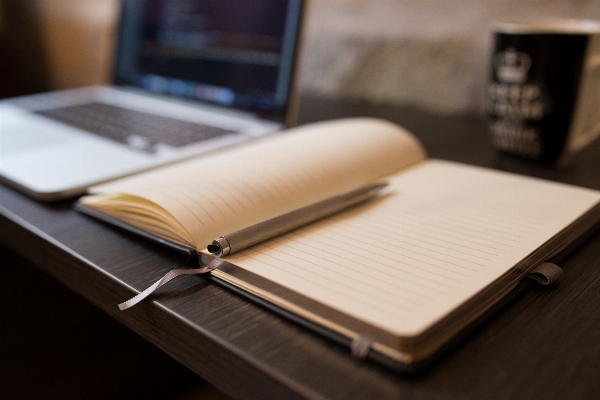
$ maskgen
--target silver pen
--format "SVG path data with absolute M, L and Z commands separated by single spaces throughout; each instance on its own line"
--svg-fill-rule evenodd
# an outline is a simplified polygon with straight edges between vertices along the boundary
M 207 246 L 207 250 L 218 257 L 225 256 L 244 249 L 253 245 L 278 236 L 318 220 L 332 215 L 371 199 L 375 197 L 388 183 L 378 183 L 361 187 L 287 213 L 242 229 L 220 237 Z

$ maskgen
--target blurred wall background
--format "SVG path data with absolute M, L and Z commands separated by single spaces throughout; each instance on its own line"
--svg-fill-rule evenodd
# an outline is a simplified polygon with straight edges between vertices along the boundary
M 484 89 L 488 74 L 488 61 L 492 38 L 490 28 L 492 21 L 530 17 L 568 17 L 600 19 L 600 0 L 311 0 L 305 33 L 304 54 L 301 70 L 301 92 L 338 98 L 346 98 L 371 102 L 413 106 L 440 113 L 483 113 Z M 119 0 L 0 0 L 31 4 L 31 14 L 39 18 L 42 47 L 49 75 L 49 85 L 52 89 L 108 82 Z
M 48 71 L 45 65 L 45 50 L 42 45 L 38 19 L 32 2 L 13 0 L 0 0 L 0 98 L 48 90 L 50 88 Z

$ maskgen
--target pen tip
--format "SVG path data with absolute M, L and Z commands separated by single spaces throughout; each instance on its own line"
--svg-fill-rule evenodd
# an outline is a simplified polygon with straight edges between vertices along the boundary
M 214 254 L 219 253 L 220 249 L 220 246 L 214 244 L 210 244 L 207 246 L 207 250 L 212 254 Z

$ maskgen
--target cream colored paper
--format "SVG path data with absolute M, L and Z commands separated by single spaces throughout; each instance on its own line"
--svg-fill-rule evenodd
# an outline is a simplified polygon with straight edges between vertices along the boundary
M 423 160 L 425 156 L 423 149 L 411 134 L 394 124 L 378 120 L 361 118 L 315 124 L 293 129 L 279 136 L 208 157 L 200 158 L 92 188 L 90 193 L 101 193 L 103 197 L 88 197 L 81 200 L 82 204 L 113 214 L 117 213 L 129 223 L 139 226 L 136 216 L 145 215 L 149 208 L 174 230 L 180 232 L 181 242 L 201 249 L 217 237 L 374 181 Z M 153 224 L 143 223 L 146 229 Z M 135 212 L 136 218 L 127 217 Z

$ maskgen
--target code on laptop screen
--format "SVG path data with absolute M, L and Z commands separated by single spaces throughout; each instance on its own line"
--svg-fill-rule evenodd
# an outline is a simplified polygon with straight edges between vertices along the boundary
M 287 104 L 293 71 L 303 0 L 124 0 L 116 66 L 116 83 L 137 86 L 153 92 L 200 100 L 243 109 L 251 109 L 268 112 L 283 112 Z

